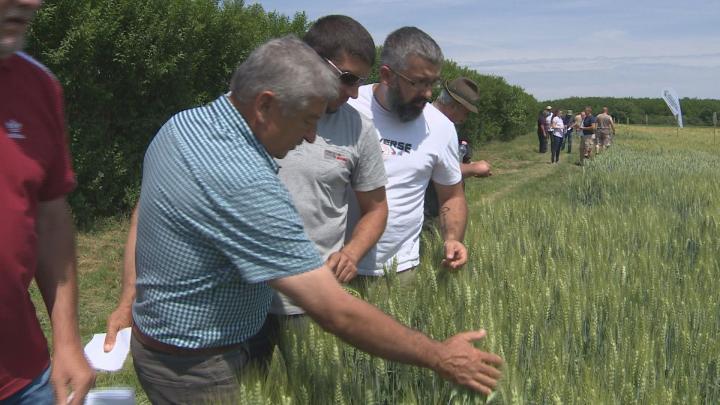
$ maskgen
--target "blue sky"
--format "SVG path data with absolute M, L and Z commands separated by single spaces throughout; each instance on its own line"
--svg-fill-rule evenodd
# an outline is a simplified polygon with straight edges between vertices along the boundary
M 353 17 L 365 26 L 379 46 L 388 33 L 401 26 L 414 25 L 431 35 L 439 44 L 448 58 L 483 73 L 502 76 L 510 83 L 520 86 L 540 100 L 574 96 L 659 97 L 662 87 L 674 87 L 680 97 L 711 98 L 720 99 L 720 0 L 591 1 L 557 0 L 536 1 L 524 0 L 471 1 L 459 0 L 390 0 L 318 1 L 266 0 L 260 1 L 248 0 L 247 3 L 259 3 L 268 11 L 273 10 L 289 15 L 302 10 L 313 20 L 328 14 L 344 14 Z

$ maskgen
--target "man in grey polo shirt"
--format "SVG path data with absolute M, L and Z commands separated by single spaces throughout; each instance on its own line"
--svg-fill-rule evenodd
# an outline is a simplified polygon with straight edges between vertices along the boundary
M 485 331 L 465 332 L 440 343 L 401 325 L 372 306 L 346 293 L 303 231 L 302 223 L 289 195 L 276 174 L 278 167 L 273 158 L 281 158 L 302 141 L 314 142 L 317 122 L 329 103 L 337 98 L 338 76 L 312 49 L 293 37 L 272 40 L 255 50 L 233 75 L 230 96 L 222 96 L 209 105 L 178 113 L 163 126 L 146 152 L 138 217 L 136 257 L 136 299 L 133 305 L 133 337 L 131 348 L 138 376 L 152 403 L 200 403 L 204 401 L 225 401 L 237 393 L 236 376 L 248 361 L 244 341 L 258 331 L 269 307 L 273 288 L 287 295 L 325 329 L 361 349 L 392 360 L 431 368 L 447 379 L 488 394 L 499 379 L 500 357 L 475 349 L 472 342 L 485 336 Z
M 357 98 L 359 86 L 363 84 L 374 62 L 376 52 L 374 42 L 365 28 L 351 17 L 331 14 L 316 21 L 303 38 L 328 64 L 340 79 L 340 96 L 328 104 L 326 113 L 318 123 L 317 136 L 314 143 L 304 142 L 277 162 L 280 166 L 279 176 L 288 189 L 302 219 L 306 232 L 339 282 L 345 283 L 356 277 L 358 261 L 377 241 L 385 228 L 387 216 L 387 204 L 384 186 L 387 180 L 375 129 L 371 122 L 347 104 L 348 98 Z M 270 361 L 275 346 L 278 342 L 280 330 L 288 325 L 305 326 L 304 310 L 280 293 L 276 291 L 266 321 L 258 335 L 250 339 L 251 358 L 263 365 Z M 358 225 L 346 241 L 346 228 L 350 191 L 354 194 L 361 211 Z
M 363 84 L 375 60 L 375 46 L 371 36 L 364 27 L 350 17 L 331 14 L 316 21 L 303 38 L 337 73 L 340 79 L 340 97 L 328 104 L 327 112 L 318 123 L 318 132 L 315 142 L 301 144 L 278 162 L 281 168 L 279 174 L 302 218 L 306 231 L 340 282 L 347 282 L 356 276 L 358 260 L 377 242 L 384 229 L 387 216 L 387 205 L 384 186 L 387 182 L 382 156 L 375 129 L 371 122 L 346 103 L 349 98 L 357 98 L 359 86 Z M 345 241 L 348 206 L 348 186 L 352 189 L 361 209 L 359 223 L 352 235 Z M 285 315 L 303 314 L 302 309 L 288 301 L 282 294 L 278 294 L 271 307 L 270 314 Z

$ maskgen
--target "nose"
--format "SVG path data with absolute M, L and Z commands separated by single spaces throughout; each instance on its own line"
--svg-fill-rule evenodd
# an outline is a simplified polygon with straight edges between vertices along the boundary
M 359 92 L 359 82 L 358 84 L 351 86 L 342 85 L 342 94 L 346 96 L 353 99 L 357 99 Z
M 309 143 L 314 143 L 314 142 L 316 138 L 316 126 L 314 125 L 308 132 L 307 131 L 303 137 L 303 139 L 304 139 Z
M 433 87 L 425 86 L 422 91 L 422 95 L 424 96 L 426 100 L 431 100 L 432 96 L 432 88 Z

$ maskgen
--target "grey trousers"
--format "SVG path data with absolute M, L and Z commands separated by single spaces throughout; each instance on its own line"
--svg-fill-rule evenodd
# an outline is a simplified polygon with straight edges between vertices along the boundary
M 135 370 L 139 380 L 149 399 L 154 404 L 233 404 L 238 402 L 239 388 L 238 377 L 242 369 L 248 363 L 248 355 L 245 349 L 239 349 L 216 355 L 181 356 L 162 353 L 151 349 L 143 345 L 133 336 L 131 342 L 131 351 Z

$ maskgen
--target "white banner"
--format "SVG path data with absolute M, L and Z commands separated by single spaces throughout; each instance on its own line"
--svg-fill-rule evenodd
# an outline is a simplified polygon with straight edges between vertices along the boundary
M 681 129 L 683 126 L 682 114 L 681 110 L 680 101 L 678 96 L 674 89 L 670 88 L 666 88 L 662 90 L 662 97 L 670 109 L 672 113 L 677 117 L 678 124 Z

